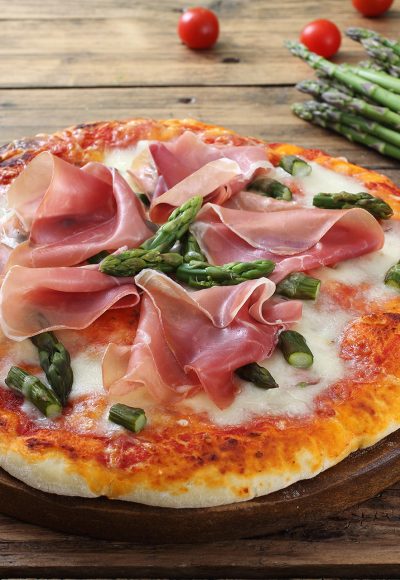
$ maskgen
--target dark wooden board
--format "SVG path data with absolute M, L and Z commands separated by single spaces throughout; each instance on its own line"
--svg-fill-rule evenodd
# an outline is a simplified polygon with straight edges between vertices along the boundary
M 194 509 L 174 509 L 154 507 L 102 498 L 91 499 L 59 496 L 38 491 L 27 486 L 4 472 L 0 471 L 0 512 L 31 523 L 70 533 L 83 534 L 104 539 L 132 541 L 140 543 L 194 543 L 250 537 L 273 532 L 325 518 L 359 502 L 368 499 L 400 479 L 400 430 L 369 449 L 358 451 L 336 466 L 309 480 L 298 482 L 286 489 L 251 501 L 210 508 Z

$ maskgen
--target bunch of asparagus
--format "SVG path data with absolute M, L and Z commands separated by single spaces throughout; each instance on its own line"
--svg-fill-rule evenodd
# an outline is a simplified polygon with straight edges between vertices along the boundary
M 293 104 L 293 111 L 296 115 L 319 126 L 330 129 L 344 136 L 349 140 L 365 145 L 395 159 L 400 159 L 400 43 L 388 39 L 371 30 L 360 28 L 350 28 L 345 32 L 350 38 L 361 43 L 372 60 L 355 66 L 345 64 L 337 65 L 315 54 L 299 42 L 286 42 L 291 53 L 307 62 L 317 73 L 319 79 L 299 82 L 297 89 L 312 96 L 317 100 Z

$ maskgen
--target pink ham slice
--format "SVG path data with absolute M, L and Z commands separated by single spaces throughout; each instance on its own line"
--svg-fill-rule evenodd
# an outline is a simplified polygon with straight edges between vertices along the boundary
M 233 371 L 244 364 L 267 358 L 274 348 L 278 330 L 301 317 L 301 303 L 297 301 L 276 302 L 270 299 L 276 287 L 269 279 L 252 280 L 232 287 L 216 287 L 195 292 L 188 292 L 165 275 L 152 270 L 145 270 L 136 277 L 136 284 L 144 290 L 141 313 L 137 334 L 132 347 L 109 346 L 103 361 L 103 380 L 113 399 L 129 402 L 129 395 L 135 387 L 145 385 L 156 400 L 166 403 L 179 400 L 203 389 L 219 408 L 225 408 L 232 402 L 237 389 L 233 379 Z
M 221 204 L 233 194 L 242 189 L 244 185 L 252 176 L 256 170 L 262 167 L 268 169 L 273 166 L 267 161 L 265 147 L 256 145 L 234 147 L 230 146 L 217 146 L 204 143 L 195 133 L 187 132 L 171 143 L 155 143 L 150 145 L 150 150 L 160 177 L 156 187 L 150 214 L 151 218 L 158 223 L 165 221 L 173 209 L 194 195 L 202 195 L 206 200 Z M 227 172 L 228 167 L 232 169 L 231 173 Z
M 21 340 L 47 330 L 67 329 L 84 329 L 108 309 L 120 307 L 135 306 L 139 301 L 139 294 L 132 279 L 111 277 L 101 273 L 95 267 L 61 268 L 38 268 L 32 269 L 14 265 L 5 276 L 0 292 L 0 324 L 5 335 L 14 340 Z
M 111 170 L 99 163 L 91 163 L 80 169 L 52 155 L 48 152 L 43 152 L 34 159 L 20 176 L 12 184 L 8 193 L 8 202 L 15 210 L 27 230 L 31 230 L 29 240 L 19 245 L 10 256 L 9 267 L 16 264 L 33 267 L 66 266 L 76 265 L 102 250 L 115 250 L 122 246 L 136 247 L 153 234 L 146 225 L 141 204 L 128 185 L 116 170 Z
M 375 218 L 365 210 L 356 208 L 345 210 L 301 209 L 267 212 L 253 212 L 222 207 L 212 204 L 206 204 L 201 210 L 191 228 L 207 258 L 212 264 L 221 264 L 233 261 L 250 261 L 258 259 L 269 259 L 276 262 L 277 266 L 271 278 L 277 282 L 293 271 L 305 271 L 314 268 L 333 264 L 380 249 L 384 242 L 383 230 Z

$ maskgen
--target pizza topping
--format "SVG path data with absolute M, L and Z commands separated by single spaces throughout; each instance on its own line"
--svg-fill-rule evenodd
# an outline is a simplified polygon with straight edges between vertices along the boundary
M 386 285 L 394 288 L 398 290 L 400 290 L 400 261 L 399 261 L 388 270 L 385 276 L 384 281 Z
M 321 282 L 319 279 L 306 275 L 301 272 L 296 272 L 291 274 L 280 282 L 279 283 L 276 288 L 276 293 L 283 296 L 294 299 L 316 300 L 319 293 Z
M 288 363 L 296 368 L 307 369 L 313 364 L 314 357 L 303 336 L 299 332 L 292 330 L 285 330 L 280 333 L 278 345 Z
M 207 262 L 193 260 L 188 263 L 184 263 L 179 266 L 176 271 L 176 278 L 190 286 L 196 288 L 208 288 L 219 285 L 222 286 L 239 284 L 245 281 L 259 278 L 270 275 L 275 267 L 275 263 L 269 260 L 258 260 L 251 262 L 234 262 L 218 266 L 211 265 Z
M 290 189 L 285 185 L 264 175 L 265 176 L 259 176 L 247 186 L 247 191 L 254 191 L 262 195 L 273 198 L 286 201 L 292 201 L 292 193 Z
M 320 208 L 329 209 L 347 209 L 355 207 L 359 207 L 364 209 L 370 213 L 377 219 L 388 219 L 393 216 L 393 210 L 385 201 L 378 197 L 375 197 L 368 193 L 362 192 L 355 194 L 343 191 L 338 193 L 320 193 L 313 197 L 313 205 Z
M 109 420 L 114 423 L 122 426 L 135 433 L 139 433 L 145 426 L 147 422 L 145 411 L 143 409 L 131 407 L 125 404 L 117 403 L 112 406 L 109 411 Z
M 201 251 L 200 247 L 195 237 L 188 231 L 181 241 L 181 251 L 183 256 L 184 262 L 190 262 L 194 260 L 196 261 L 205 262 L 206 260 L 205 256 Z
M 103 259 L 99 266 L 99 270 L 106 274 L 119 277 L 130 277 L 134 276 L 142 270 L 146 268 L 155 269 L 167 273 L 175 272 L 176 268 L 183 263 L 183 258 L 181 254 L 177 253 L 161 253 L 156 250 L 132 249 L 134 250 L 127 250 L 110 255 Z
M 12 253 L 9 260 L 9 265 L 25 265 L 33 267 L 66 266 L 78 264 L 100 251 L 116 249 L 122 246 L 136 247 L 152 233 L 145 224 L 144 213 L 141 204 L 128 185 L 116 170 L 110 170 L 100 163 L 91 163 L 80 169 L 54 156 L 47 152 L 43 152 L 34 159 L 12 184 L 8 192 L 9 205 L 13 207 L 27 230 L 31 230 L 29 240 L 19 245 Z
M 161 223 L 165 222 L 168 216 L 173 209 L 179 206 L 194 195 L 203 197 L 207 201 L 211 199 L 217 203 L 222 203 L 228 199 L 232 194 L 231 190 L 226 188 L 227 184 L 240 174 L 240 169 L 238 164 L 232 160 L 222 158 L 207 164 L 158 197 L 153 198 L 150 209 L 149 215 L 151 220 L 156 223 Z
M 45 332 L 30 338 L 34 345 L 38 348 L 40 365 L 45 372 L 48 381 L 63 406 L 67 405 L 68 397 L 72 389 L 73 379 L 73 372 L 71 366 L 71 361 L 69 353 L 62 344 L 52 332 Z
M 239 368 L 235 371 L 238 376 L 242 379 L 250 382 L 254 384 L 257 388 L 267 389 L 278 388 L 279 386 L 274 379 L 268 370 L 256 363 L 250 363 Z
M 219 286 L 190 293 L 162 274 L 152 270 L 145 270 L 136 277 L 136 283 L 145 291 L 137 334 L 130 350 L 123 350 L 115 346 L 109 347 L 104 359 L 103 367 L 105 384 L 110 390 L 111 397 L 127 397 L 134 387 L 145 384 L 156 400 L 167 402 L 176 401 L 203 389 L 218 407 L 223 408 L 231 404 L 237 390 L 232 375 L 238 367 L 269 357 L 275 345 L 278 329 L 301 317 L 301 303 L 294 301 L 281 302 L 270 300 L 275 288 L 274 284 L 267 279 L 247 281 L 235 287 Z
M 267 160 L 265 147 L 257 145 L 237 146 L 217 146 L 204 143 L 198 136 L 191 132 L 186 132 L 177 139 L 170 143 L 155 143 L 150 145 L 150 150 L 160 176 L 161 186 L 157 187 L 157 192 L 153 197 L 150 213 L 151 219 L 158 223 L 165 221 L 165 217 L 172 208 L 178 206 L 190 196 L 199 195 L 216 203 L 223 203 L 234 193 L 238 192 L 254 174 L 256 170 L 262 168 L 271 169 L 273 165 Z
M 300 158 L 294 155 L 285 155 L 281 157 L 279 164 L 284 170 L 294 176 L 304 177 L 310 174 L 312 170 L 311 166 L 307 162 Z
M 190 225 L 195 218 L 202 205 L 202 200 L 201 196 L 193 196 L 185 201 L 172 212 L 166 222 L 158 230 L 154 236 L 146 240 L 141 246 L 143 249 L 155 249 L 161 252 L 169 251 L 174 245 L 187 232 Z
M 208 260 L 215 264 L 222 264 L 234 260 L 253 261 L 257 259 L 269 259 L 278 263 L 273 276 L 274 280 L 279 281 L 293 271 L 306 271 L 321 265 L 335 264 L 340 261 L 380 249 L 384 241 L 384 236 L 381 226 L 367 211 L 357 208 L 348 210 L 294 209 L 278 212 L 248 212 L 207 204 L 199 213 L 191 228 Z
M 112 277 L 101 273 L 92 267 L 66 268 L 27 268 L 14 265 L 5 276 L 0 293 L 0 322 L 4 334 L 14 340 L 22 340 L 45 331 L 66 328 L 84 329 L 108 309 L 136 305 L 140 298 L 135 284 L 129 279 Z
M 13 366 L 9 371 L 7 376 L 5 382 L 12 390 L 25 397 L 34 404 L 37 409 L 44 415 L 49 418 L 54 418 L 60 415 L 62 411 L 62 407 L 54 392 L 45 385 L 36 377 L 28 373 L 19 367 Z

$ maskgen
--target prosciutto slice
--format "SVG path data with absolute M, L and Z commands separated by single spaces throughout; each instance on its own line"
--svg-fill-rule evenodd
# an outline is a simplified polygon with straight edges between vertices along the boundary
M 256 145 L 234 147 L 230 146 L 218 146 L 206 144 L 195 134 L 191 132 L 186 132 L 177 139 L 170 143 L 154 143 L 150 145 L 150 150 L 159 174 L 159 178 L 150 212 L 151 219 L 160 223 L 166 220 L 173 209 L 194 195 L 201 195 L 208 201 L 212 200 L 216 203 L 222 204 L 234 193 L 241 190 L 257 169 L 262 168 L 270 169 L 272 165 L 267 161 L 265 147 Z
M 129 186 L 116 170 L 110 169 L 99 163 L 90 163 L 81 169 L 62 160 L 48 152 L 43 152 L 34 159 L 25 170 L 13 183 L 8 192 L 8 204 L 14 208 L 30 236 L 27 242 L 20 244 L 12 253 L 9 260 L 9 267 L 16 264 L 33 267 L 60 266 L 69 266 L 78 264 L 102 250 L 115 250 L 122 246 L 136 247 L 153 234 L 146 225 L 141 204 Z
M 14 265 L 5 276 L 0 292 L 0 324 L 5 335 L 11 339 L 19 341 L 47 330 L 66 329 L 84 329 L 108 309 L 120 307 L 135 306 L 139 301 L 139 295 L 135 284 L 128 278 L 115 278 L 101 273 L 94 267 L 82 267 L 38 268 L 32 269 Z
M 245 282 L 233 287 L 216 287 L 190 293 L 162 273 L 151 270 L 144 270 L 136 278 L 136 284 L 144 290 L 140 321 L 134 343 L 131 347 L 109 346 L 103 361 L 103 380 L 113 399 L 129 401 L 129 394 L 136 387 L 145 385 L 156 400 L 166 403 L 179 400 L 200 390 L 204 390 L 219 408 L 224 408 L 232 402 L 236 392 L 233 373 L 239 366 L 269 357 L 275 346 L 278 330 L 301 317 L 301 303 L 297 301 L 276 302 L 270 299 L 276 286 L 266 278 Z
M 212 204 L 206 204 L 199 213 L 191 228 L 208 260 L 214 264 L 221 264 L 233 261 L 250 261 L 258 259 L 269 259 L 276 262 L 277 266 L 271 278 L 276 282 L 294 271 L 305 271 L 321 266 L 329 265 L 380 249 L 384 242 L 383 230 L 375 218 L 365 210 L 357 208 L 346 210 L 325 210 L 316 208 L 310 209 L 303 208 L 269 212 L 253 212 L 222 207 Z

